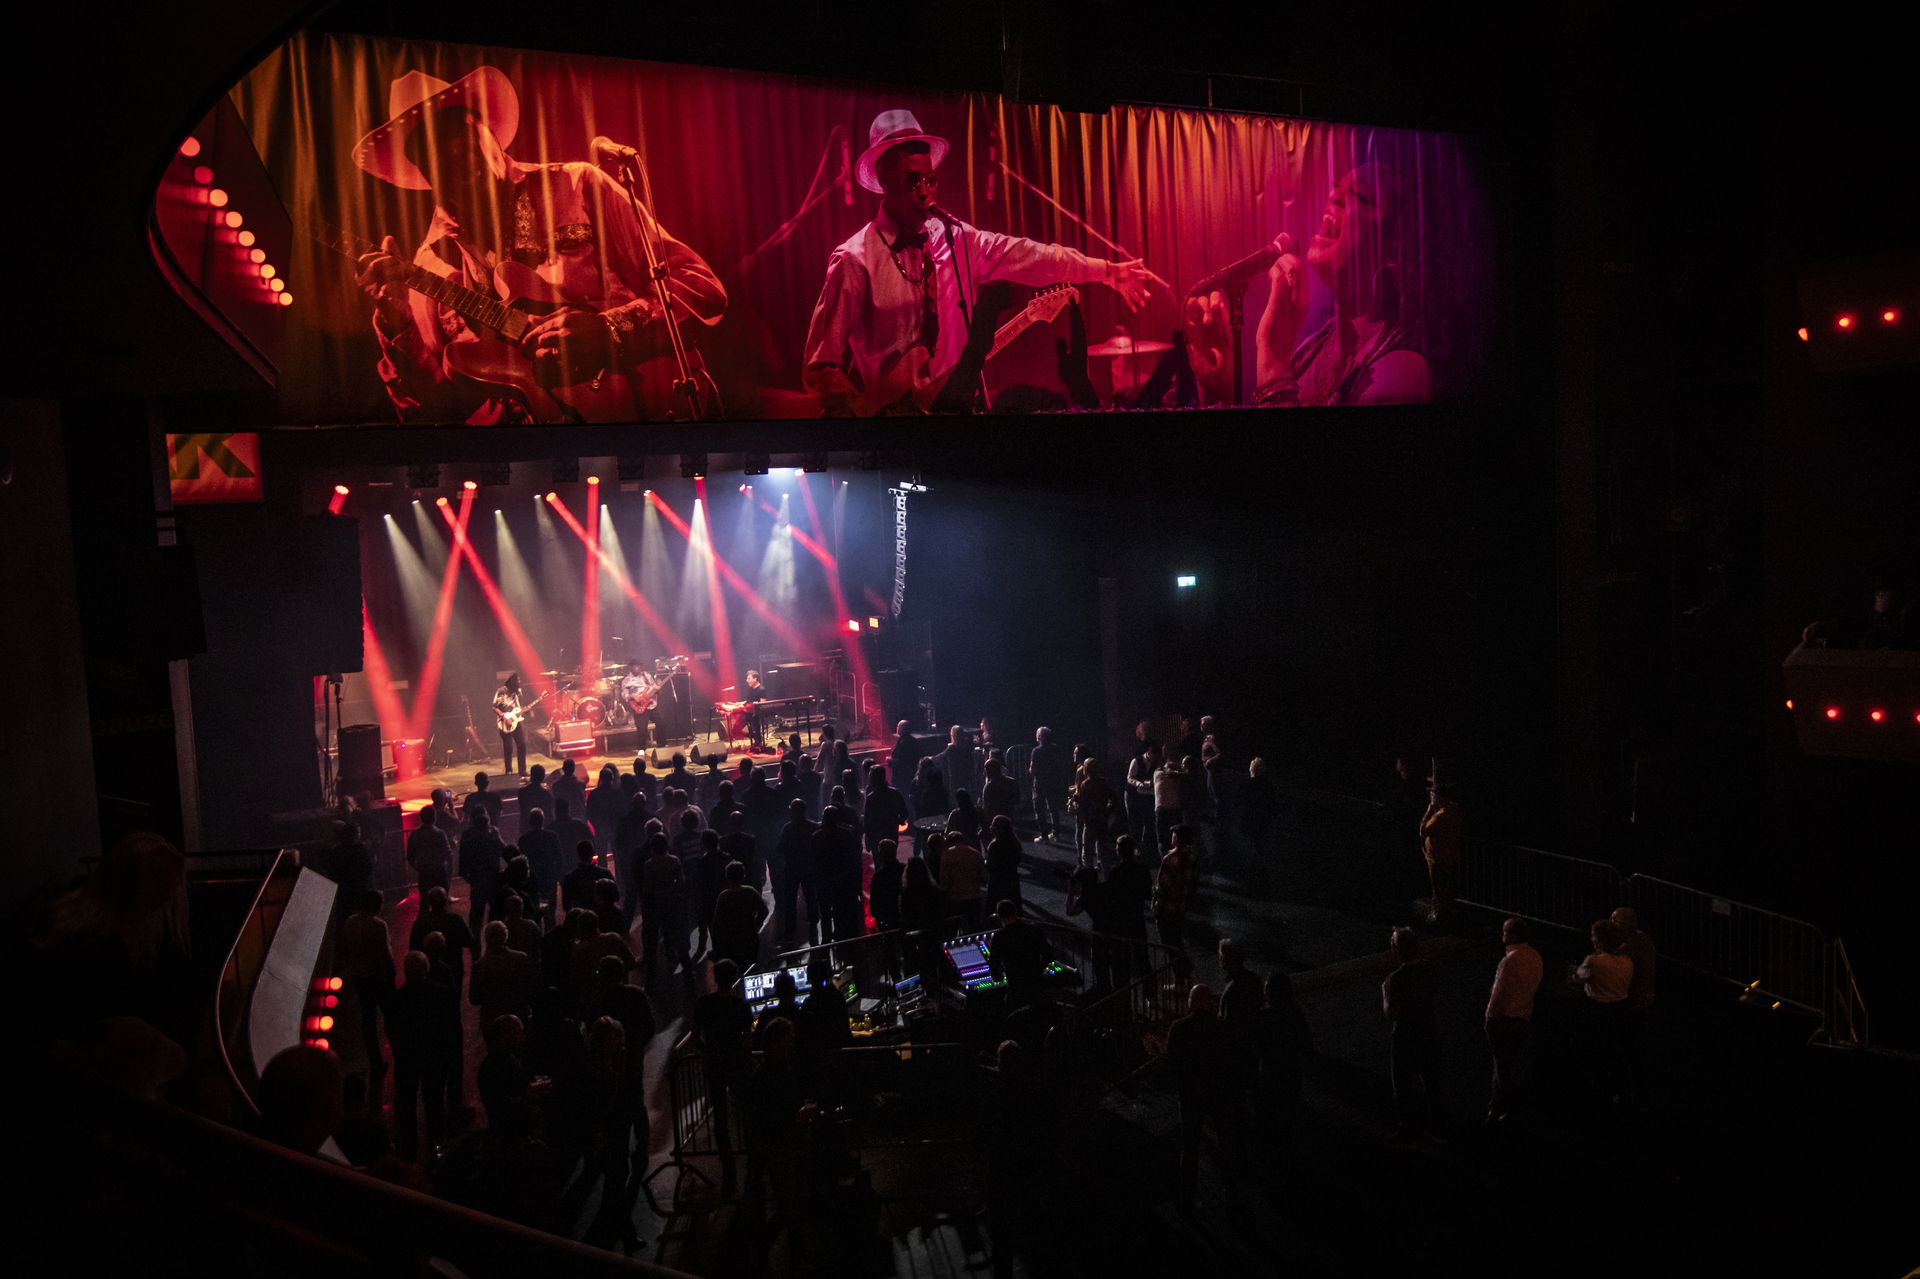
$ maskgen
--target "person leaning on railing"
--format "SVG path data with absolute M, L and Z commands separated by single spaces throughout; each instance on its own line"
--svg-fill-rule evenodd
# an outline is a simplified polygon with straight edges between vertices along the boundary
M 1593 950 L 1575 970 L 1575 977 L 1583 984 L 1590 1025 L 1590 1079 L 1600 1099 L 1618 1103 L 1624 1100 L 1624 1075 L 1626 1020 L 1634 966 L 1626 951 L 1625 932 L 1610 919 L 1596 920 L 1589 929 Z

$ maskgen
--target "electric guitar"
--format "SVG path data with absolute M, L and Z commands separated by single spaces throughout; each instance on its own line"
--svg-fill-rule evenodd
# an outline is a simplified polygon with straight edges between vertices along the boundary
M 670 356 L 650 358 L 622 368 L 588 367 L 565 351 L 559 367 L 535 363 L 520 344 L 537 319 L 572 306 L 558 290 L 521 262 L 505 260 L 494 270 L 496 297 L 442 277 L 415 263 L 403 262 L 405 286 L 460 315 L 467 328 L 446 347 L 445 358 L 450 371 L 476 381 L 516 391 L 536 420 L 543 422 L 626 422 L 642 420 L 677 420 L 689 416 L 685 398 L 674 391 L 678 365 Z M 322 221 L 314 239 L 352 259 L 379 252 L 380 248 Z M 687 347 L 703 420 L 718 414 L 718 390 L 692 346 Z
M 964 360 L 937 376 L 928 376 L 927 369 L 933 355 L 923 345 L 910 348 L 851 404 L 854 415 L 863 417 L 925 414 L 934 406 L 957 370 L 970 364 L 976 369 L 1001 351 L 1032 324 L 1050 322 L 1080 297 L 1073 285 L 1053 285 L 1037 292 L 1017 314 L 996 329 L 991 344 L 975 362 Z
M 497 725 L 501 733 L 510 733 L 518 729 L 532 711 L 554 694 L 550 689 L 530 703 L 507 710 L 495 709 Z

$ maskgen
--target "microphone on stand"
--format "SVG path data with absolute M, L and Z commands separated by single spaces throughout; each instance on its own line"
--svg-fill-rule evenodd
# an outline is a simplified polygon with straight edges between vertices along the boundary
M 1253 275 L 1270 267 L 1282 254 L 1276 243 L 1270 242 L 1254 252 L 1207 276 L 1188 290 L 1187 296 L 1191 297 L 1217 289 L 1223 292 L 1243 283 Z
M 617 143 L 602 134 L 593 138 L 589 145 L 590 162 L 611 174 L 623 168 L 627 162 L 638 158 L 639 153 L 636 148 Z
M 951 231 L 955 227 L 956 220 L 937 203 L 930 205 L 928 211 Z

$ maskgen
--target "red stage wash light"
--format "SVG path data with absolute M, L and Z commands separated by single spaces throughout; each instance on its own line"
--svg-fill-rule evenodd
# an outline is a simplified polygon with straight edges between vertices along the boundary
M 716 555 L 709 560 L 727 583 L 797 655 L 814 651 L 814 646 L 780 615 L 729 565 Z M 648 499 L 657 512 L 685 538 L 691 541 L 692 527 L 655 494 L 649 494 Z
M 222 208 L 229 202 L 229 195 L 224 189 L 214 188 L 209 192 L 208 201 L 214 208 Z
M 323 1051 L 330 1051 L 330 1043 L 328 1039 L 324 1038 L 316 1038 L 310 1041 L 312 1046 Z
M 330 514 L 338 515 L 343 509 L 350 491 L 347 485 L 337 484 L 334 488 L 328 504 L 328 510 Z
M 408 718 L 392 685 L 391 672 L 363 601 L 363 643 L 367 683 L 383 738 L 390 741 L 404 739 L 408 732 Z
M 1877 723 L 1883 722 L 1885 718 L 1885 714 L 1884 710 L 1876 708 L 1869 711 L 1869 718 L 1872 722 Z
M 550 491 L 545 495 L 545 499 L 549 504 L 557 502 L 558 496 L 556 491 Z
M 1785 708 L 1791 712 L 1794 708 L 1794 704 L 1792 699 L 1787 699 L 1785 702 Z
M 1843 314 L 1837 317 L 1836 322 L 1837 327 L 1844 330 L 1852 328 L 1855 322 L 1854 317 L 1850 314 Z
M 256 241 L 256 235 L 251 230 L 242 230 L 237 237 L 237 243 L 242 247 L 252 247 Z M 264 250 L 258 250 L 260 256 L 251 260 L 264 261 Z
M 584 583 L 579 653 L 583 668 L 583 678 L 589 680 L 597 679 L 602 658 L 600 651 L 600 537 L 599 492 L 597 477 L 589 477 L 583 530 L 585 534 Z
M 467 539 L 471 514 L 472 490 L 462 490 L 459 518 L 453 524 L 453 542 L 442 575 L 425 662 L 420 671 L 412 710 L 408 718 L 407 738 L 425 740 L 430 734 L 432 711 L 437 699 L 437 687 L 443 669 L 445 653 L 451 628 L 453 604 L 457 588 L 461 558 L 460 547 Z M 450 503 L 443 495 L 437 502 L 444 514 Z
M 181 143 L 179 150 L 180 155 L 187 158 L 192 158 L 200 153 L 201 145 L 197 138 L 190 136 Z
M 201 185 L 206 185 L 211 183 L 213 176 L 213 170 L 204 165 L 194 167 L 193 174 L 194 181 Z
M 609 553 L 595 548 L 600 563 L 635 608 L 644 622 L 672 653 L 689 653 L 692 648 L 665 620 L 625 574 Z M 689 663 L 689 672 L 704 696 L 718 698 L 721 686 L 709 667 L 696 660 Z M 554 501 L 552 509 L 575 535 L 585 542 L 586 532 L 563 501 Z
M 236 210 L 229 210 L 224 217 L 225 224 L 231 229 L 238 229 L 242 227 L 244 219 L 242 214 Z
M 326 978 L 326 990 L 336 992 L 343 989 L 344 983 L 343 978 L 336 976 Z
M 1897 323 L 1899 319 L 1899 312 L 1895 309 L 1890 308 L 1882 312 L 1881 318 L 1883 323 L 1892 324 Z
M 1825 717 L 1831 720 L 1836 720 L 1840 718 L 1841 712 L 1840 708 L 1836 706 L 1828 706 L 1825 711 Z
M 469 492 L 477 490 L 478 485 L 476 481 L 468 480 L 463 483 L 463 488 Z
M 449 499 L 443 495 L 436 498 L 436 504 L 441 507 L 447 507 L 449 504 Z
M 1804 342 L 1810 341 L 1809 329 L 1802 327 L 1797 330 L 1798 339 Z
M 469 540 L 457 534 L 454 540 L 459 558 L 464 559 L 482 590 L 524 678 L 534 684 L 536 693 L 550 694 L 556 691 L 552 680 L 542 673 L 543 663 L 508 605 L 497 583 L 480 559 Z M 449 511 L 442 508 L 441 515 L 451 526 L 455 526 L 455 516 Z M 463 516 L 470 511 L 470 505 L 463 502 Z

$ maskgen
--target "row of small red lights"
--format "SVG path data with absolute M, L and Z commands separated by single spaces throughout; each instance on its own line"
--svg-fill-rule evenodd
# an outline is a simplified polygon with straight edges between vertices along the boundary
M 304 1041 L 307 1045 L 324 1050 L 330 1049 L 330 1040 L 326 1037 L 335 1027 L 335 1013 L 339 1005 L 343 979 L 337 976 L 314 978 L 310 1006 L 318 1010 L 304 1019 Z
M 1884 708 L 1869 708 L 1866 713 L 1867 719 L 1874 724 L 1883 723 L 1892 718 Z M 1840 721 L 1843 717 L 1843 709 L 1836 705 L 1827 705 L 1822 712 L 1828 721 Z M 1793 699 L 1786 699 L 1785 708 L 1791 712 L 1794 708 Z M 1913 712 L 1914 723 L 1920 724 L 1920 709 Z
M 1837 314 L 1834 320 L 1834 328 L 1843 332 L 1853 332 L 1861 330 L 1864 326 L 1859 316 L 1849 311 Z M 1901 313 L 1898 309 L 1890 307 L 1881 312 L 1879 318 L 1884 326 L 1896 325 L 1901 320 Z M 1810 332 L 1808 328 L 1802 327 L 1797 330 L 1798 338 L 1804 342 L 1810 341 Z
M 264 287 L 271 292 L 280 306 L 291 306 L 293 299 L 276 267 L 267 261 L 265 251 L 257 246 L 254 232 L 244 229 L 244 217 L 238 210 L 229 208 L 230 196 L 224 189 L 212 186 L 214 175 L 211 168 L 203 164 L 193 168 L 192 175 L 196 183 L 207 188 L 206 201 L 214 210 L 219 223 L 237 233 L 237 241 L 258 274 Z M 201 145 L 196 138 L 188 137 L 178 149 L 183 157 L 191 159 L 201 154 Z

